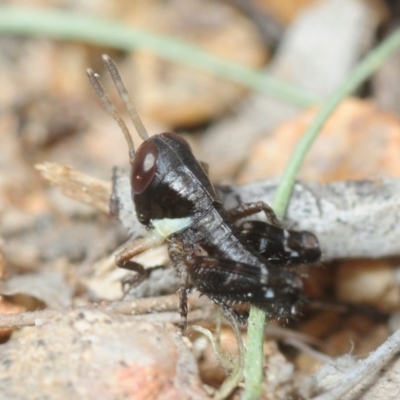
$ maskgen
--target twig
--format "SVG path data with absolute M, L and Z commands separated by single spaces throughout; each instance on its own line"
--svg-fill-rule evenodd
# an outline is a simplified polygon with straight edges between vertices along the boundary
M 91 177 L 64 165 L 50 162 L 44 162 L 35 166 L 36 169 L 41 172 L 44 178 L 49 181 L 52 185 L 59 187 L 66 196 L 86 204 L 90 205 L 99 210 L 106 213 L 109 213 L 109 205 L 111 193 L 111 184 L 107 182 Z
M 111 313 L 127 315 L 140 315 L 155 312 L 178 311 L 178 296 L 174 294 L 172 295 L 138 299 L 131 301 L 122 301 L 106 304 L 91 305 L 62 310 L 49 310 L 47 309 L 38 311 L 15 314 L 0 315 L 0 328 L 8 328 L 38 325 L 58 317 L 63 314 L 71 312 L 73 310 L 98 310 Z M 204 306 L 204 300 L 200 299 L 197 294 L 191 294 L 188 298 L 189 306 L 194 309 Z

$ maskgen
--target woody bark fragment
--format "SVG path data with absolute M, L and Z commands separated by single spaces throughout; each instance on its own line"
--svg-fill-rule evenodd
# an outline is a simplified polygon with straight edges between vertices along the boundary
M 58 163 L 44 162 L 45 163 L 38 164 L 34 167 L 41 173 L 43 177 L 53 185 L 59 187 L 66 196 L 81 202 L 92 206 L 102 212 L 109 213 L 109 201 L 111 193 L 111 187 L 110 183 L 100 180 L 84 174 L 72 168 Z
M 324 260 L 350 258 L 376 258 L 400 255 L 400 245 L 397 239 L 400 235 L 400 225 L 395 223 L 400 207 L 400 179 L 388 178 L 377 180 L 353 181 L 342 181 L 325 184 L 314 182 L 296 182 L 284 224 L 293 229 L 310 231 L 316 234 L 319 240 Z M 87 176 L 67 167 L 56 164 L 46 163 L 36 166 L 51 184 L 58 186 L 68 196 L 91 205 L 102 211 L 109 213 L 109 202 L 111 197 L 111 207 L 116 215 L 133 237 L 143 236 L 146 232 L 136 217 L 130 193 L 129 177 L 125 171 L 118 169 L 114 170 L 113 188 L 107 183 Z M 240 203 L 260 200 L 270 204 L 278 183 L 278 179 L 267 179 L 244 185 L 236 185 L 216 186 L 227 210 L 236 206 Z

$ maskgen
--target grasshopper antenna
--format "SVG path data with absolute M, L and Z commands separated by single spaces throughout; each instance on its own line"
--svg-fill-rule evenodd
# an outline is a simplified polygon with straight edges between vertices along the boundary
M 108 55 L 104 54 L 102 57 L 103 61 L 111 76 L 122 100 L 123 100 L 128 111 L 130 117 L 135 127 L 138 134 L 144 140 L 148 140 L 149 136 L 142 122 L 132 101 L 126 88 L 118 71 L 118 69 L 115 63 Z
M 129 149 L 129 160 L 132 165 L 135 155 L 135 150 L 133 141 L 129 131 L 124 121 L 123 121 L 116 108 L 104 90 L 99 79 L 99 75 L 92 70 L 87 68 L 86 72 L 90 82 L 105 109 L 113 118 L 118 124 L 124 135 L 128 145 Z
M 103 55 L 102 58 L 106 67 L 110 74 L 121 98 L 124 102 L 135 128 L 139 135 L 143 140 L 147 140 L 149 136 L 142 122 L 123 82 L 114 61 L 107 55 Z M 134 143 L 129 131 L 125 123 L 122 119 L 115 106 L 109 98 L 100 82 L 99 75 L 90 69 L 86 70 L 90 82 L 105 109 L 113 118 L 117 122 L 125 137 L 129 148 L 129 156 L 130 162 L 132 165 L 135 155 Z

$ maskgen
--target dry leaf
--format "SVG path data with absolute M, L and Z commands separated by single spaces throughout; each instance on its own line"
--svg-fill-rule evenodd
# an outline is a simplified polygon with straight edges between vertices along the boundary
M 328 120 L 307 156 L 299 174 L 299 178 L 316 181 L 331 181 L 357 179 L 371 179 L 400 176 L 400 118 L 393 114 L 379 110 L 373 102 L 353 99 L 348 99 L 341 104 Z M 263 178 L 281 174 L 289 159 L 295 146 L 317 114 L 319 110 L 315 108 L 303 112 L 296 118 L 283 124 L 274 131 L 272 135 L 259 142 L 253 149 L 250 155 L 249 160 L 240 175 L 239 182 L 248 182 Z

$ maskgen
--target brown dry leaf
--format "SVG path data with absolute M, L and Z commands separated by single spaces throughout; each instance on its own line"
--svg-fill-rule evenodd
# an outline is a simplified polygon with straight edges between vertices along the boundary
M 137 51 L 133 56 L 134 67 L 129 66 L 129 73 L 122 73 L 125 77 L 134 74 L 134 83 L 127 82 L 127 87 L 135 87 L 135 101 L 142 115 L 172 126 L 189 126 L 201 123 L 215 117 L 225 110 L 241 97 L 245 91 L 241 87 L 199 70 L 178 65 L 164 60 L 146 51 Z M 166 4 L 161 1 L 152 1 L 132 8 L 123 14 L 126 21 L 147 30 L 183 39 L 200 47 L 208 53 L 236 63 L 253 68 L 261 67 L 266 61 L 266 50 L 254 24 L 230 6 L 221 2 L 193 0 L 189 2 L 175 0 Z
M 400 118 L 390 113 L 379 110 L 373 102 L 354 99 L 348 99 L 342 103 L 328 120 L 307 156 L 299 174 L 299 178 L 325 182 L 338 180 L 361 179 L 369 179 L 400 176 Z M 244 168 L 239 177 L 239 182 L 247 182 L 262 178 L 281 174 L 297 142 L 320 110 L 314 108 L 305 111 L 293 120 L 283 124 L 279 127 L 268 137 L 261 141 L 254 147 Z
M 27 310 L 23 307 L 12 303 L 7 300 L 2 296 L 0 296 L 0 313 L 1 315 L 12 314 L 17 314 L 25 311 Z M 15 328 L 0 328 L 0 340 L 1 344 L 4 340 L 6 340 L 10 334 L 14 329 Z
M 61 309 L 71 306 L 72 302 L 72 290 L 68 285 L 63 274 L 57 271 L 50 271 L 42 270 L 38 272 L 17 275 L 13 276 L 6 281 L 0 283 L 0 295 L 12 296 L 17 304 L 22 304 L 24 308 L 33 311 L 40 307 L 40 303 L 44 303 L 48 307 L 52 309 Z

